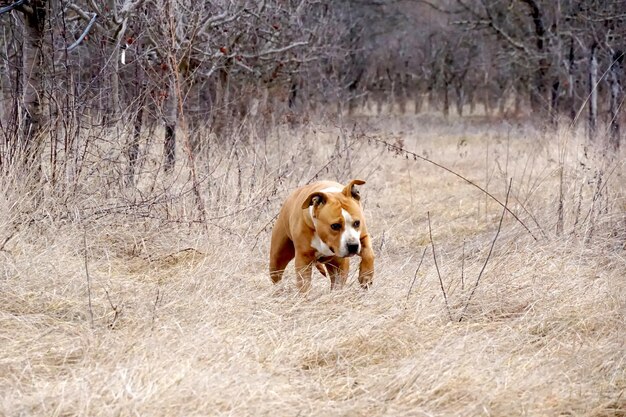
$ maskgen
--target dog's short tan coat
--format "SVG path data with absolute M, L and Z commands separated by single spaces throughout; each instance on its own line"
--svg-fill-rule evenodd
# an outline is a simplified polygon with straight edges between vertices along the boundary
M 310 288 L 312 269 L 314 264 L 324 276 L 327 269 L 331 284 L 331 289 L 340 288 L 345 284 L 349 270 L 350 257 L 358 254 L 361 258 L 359 281 L 362 287 L 367 288 L 372 284 L 374 269 L 374 257 L 358 192 L 354 186 L 365 184 L 363 180 L 351 180 L 346 186 L 330 181 L 322 181 L 300 187 L 292 192 L 283 205 L 276 223 L 273 229 L 270 252 L 270 277 L 274 283 L 279 282 L 288 263 L 295 258 L 295 264 L 298 288 L 302 292 L 307 292 Z

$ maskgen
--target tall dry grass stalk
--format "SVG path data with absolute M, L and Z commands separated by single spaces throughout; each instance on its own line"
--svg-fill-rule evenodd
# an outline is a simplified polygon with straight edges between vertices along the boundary
M 326 124 L 280 129 L 268 136 L 249 128 L 245 136 L 208 140 L 195 162 L 197 182 L 183 161 L 167 176 L 160 167 L 160 146 L 142 144 L 136 186 L 124 187 L 123 138 L 112 137 L 85 153 L 83 173 L 68 186 L 41 190 L 15 173 L 0 181 L 0 415 L 390 415 L 563 415 L 616 416 L 625 414 L 626 188 L 624 158 L 609 158 L 585 145 L 585 139 L 575 132 L 545 134 L 531 127 L 461 121 L 445 122 L 427 117 L 375 119 L 361 117 L 352 130 Z M 281 285 L 273 287 L 266 272 L 270 225 L 284 197 L 295 186 L 321 177 L 344 181 L 351 177 L 366 179 L 361 191 L 378 261 L 373 289 L 361 292 L 352 274 L 346 290 L 329 293 L 329 283 L 317 273 L 308 298 L 298 296 L 291 264 Z M 489 199 L 485 217 L 482 192 L 444 170 L 367 142 L 369 136 L 430 159 L 485 187 L 485 151 L 489 145 L 489 192 L 504 203 L 509 179 L 513 179 L 507 206 L 537 237 L 536 241 L 513 216 L 505 216 L 485 270 L 476 285 L 504 209 Z M 428 211 L 442 279 L 424 250 L 430 245 Z M 203 219 L 198 212 L 193 187 L 200 189 L 206 210 Z M 441 299 L 444 288 L 450 313 Z

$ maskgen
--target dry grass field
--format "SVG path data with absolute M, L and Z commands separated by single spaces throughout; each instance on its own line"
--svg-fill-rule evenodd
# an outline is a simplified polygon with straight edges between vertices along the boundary
M 195 168 L 205 214 L 201 220 L 187 166 L 165 176 L 158 168 L 159 148 L 144 150 L 145 163 L 136 187 L 121 187 L 122 160 L 115 154 L 115 139 L 92 150 L 83 170 L 63 187 L 42 193 L 29 189 L 17 175 L 0 184 L 0 416 L 200 416 L 204 415 L 341 416 L 557 416 L 626 416 L 626 170 L 624 155 L 606 157 L 576 133 L 542 131 L 526 125 L 468 119 L 446 122 L 433 116 L 382 118 L 363 116 L 349 121 L 241 134 L 239 140 L 205 146 Z M 267 273 L 271 221 L 290 189 L 315 179 L 366 179 L 361 192 L 377 259 L 373 289 L 362 291 L 352 273 L 346 290 L 330 293 L 328 281 L 315 271 L 312 290 L 305 298 L 297 294 L 292 263 L 282 283 L 273 287 Z M 521 222 L 507 212 L 494 242 L 503 207 L 463 180 L 412 155 L 399 155 L 376 141 L 383 140 L 441 164 L 483 187 L 503 203 L 512 178 L 508 206 Z

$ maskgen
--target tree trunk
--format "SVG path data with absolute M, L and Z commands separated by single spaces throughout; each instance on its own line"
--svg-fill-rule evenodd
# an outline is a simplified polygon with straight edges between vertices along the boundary
M 143 105 L 140 105 L 136 112 L 132 137 L 127 147 L 127 153 L 128 163 L 126 185 L 133 185 L 135 181 L 134 177 L 138 159 L 140 139 L 141 130 L 143 119 Z
M 168 92 L 165 104 L 164 115 L 165 132 L 164 151 L 164 169 L 167 173 L 175 167 L 176 149 L 176 129 L 178 114 L 177 96 L 175 75 L 170 73 L 168 85 Z
M 597 126 L 597 95 L 598 73 L 598 64 L 596 54 L 597 45 L 594 41 L 590 49 L 589 64 L 589 110 L 588 129 L 589 139 L 593 141 L 595 138 Z
M 620 126 L 619 113 L 622 96 L 622 90 L 620 81 L 621 67 L 623 60 L 623 55 L 621 51 L 616 51 L 613 55 L 613 59 L 609 74 L 610 92 L 610 133 L 609 142 L 612 148 L 616 151 L 620 148 Z
M 499 115 L 501 116 L 505 116 L 506 110 L 507 97 L 506 96 L 506 89 L 502 89 L 500 92 L 500 96 L 497 100 L 498 110 Z
M 463 110 L 465 103 L 465 93 L 461 83 L 458 83 L 455 90 L 456 92 L 456 107 L 458 116 L 461 117 L 463 116 Z
M 143 112 L 145 104 L 145 83 L 143 80 L 143 71 L 138 64 L 138 59 L 135 62 L 135 75 L 138 82 L 138 89 L 137 87 L 138 96 L 136 104 L 137 105 L 133 127 L 133 132 L 132 137 L 127 146 L 127 153 L 128 163 L 126 181 L 126 185 L 133 185 L 135 182 L 135 170 L 137 165 L 139 150 L 140 137 L 143 119 Z
M 530 88 L 530 104 L 532 113 L 536 115 L 538 114 L 540 115 L 544 112 L 546 108 L 545 104 L 546 102 L 545 89 L 545 77 L 544 70 L 540 69 L 537 69 L 533 77 L 533 84 Z
M 122 113 L 121 104 L 120 81 L 119 70 L 120 72 L 120 64 L 122 64 L 122 58 L 125 50 L 121 48 L 125 48 L 124 39 L 125 33 L 127 29 L 127 18 L 124 18 L 115 30 L 114 44 L 113 46 L 112 59 L 113 69 L 111 73 L 111 94 L 112 116 L 112 120 L 114 124 L 119 122 L 119 118 Z M 109 7 L 114 11 L 116 6 L 114 1 L 109 1 Z
M 568 60 L 568 89 L 567 93 L 570 117 L 571 121 L 574 122 L 576 118 L 577 112 L 575 102 L 575 72 L 576 66 L 575 66 L 574 43 L 573 37 L 571 40 L 569 53 Z
M 376 114 L 380 116 L 383 110 L 384 94 L 385 89 L 384 80 L 384 74 L 380 70 L 376 70 L 376 77 L 374 83 L 373 82 L 374 87 L 373 98 L 375 102 L 376 106 Z
M 358 91 L 359 91 L 358 87 L 364 73 L 364 68 L 361 68 L 358 72 L 355 77 L 348 86 L 348 114 L 353 116 L 358 107 Z
M 490 95 L 488 90 L 485 90 L 484 95 L 484 104 L 483 102 L 485 115 L 486 116 L 490 118 L 493 112 L 493 107 L 491 99 L 491 95 Z
M 553 80 L 551 91 L 550 109 L 550 113 L 551 123 L 553 126 L 557 126 L 558 120 L 559 92 L 560 94 L 560 82 L 558 78 Z
M 489 82 L 488 73 L 485 74 L 484 82 L 482 87 L 483 95 L 483 103 L 485 116 L 490 117 L 492 114 L 493 108 L 491 100 L 490 87 Z
M 445 118 L 448 118 L 449 114 L 449 93 L 448 82 L 444 80 L 444 84 L 443 93 L 444 94 L 443 101 L 444 99 L 443 106 L 443 114 Z
M 213 118 L 213 124 L 212 128 L 218 138 L 222 138 L 229 123 L 230 94 L 229 89 L 230 82 L 229 71 L 230 64 L 227 62 L 224 68 L 220 69 L 216 87 L 216 95 Z M 265 104 L 266 109 L 272 113 L 276 110 L 271 102 L 272 97 L 268 95 L 268 99 Z
M 120 99 L 119 76 L 119 48 L 116 46 L 114 46 L 113 59 L 113 69 L 111 72 L 111 91 L 110 95 L 111 99 L 111 112 L 109 121 L 114 125 L 119 121 L 119 116 L 121 112 Z
M 530 9 L 530 14 L 532 18 L 535 31 L 536 40 L 535 40 L 537 52 L 540 57 L 538 63 L 534 76 L 534 88 L 531 89 L 531 108 L 534 114 L 540 114 L 545 107 L 546 93 L 546 76 L 550 65 L 549 61 L 545 56 L 545 36 L 546 32 L 544 24 L 543 13 L 536 0 L 522 0 Z
M 517 88 L 515 88 L 513 92 L 514 96 L 514 113 L 516 117 L 520 116 L 522 112 L 522 90 L 520 86 L 518 84 Z
M 467 95 L 467 100 L 469 103 L 469 112 L 471 116 L 475 113 L 476 99 L 475 90 L 474 88 L 470 88 Z
M 294 110 L 296 106 L 296 102 L 298 90 L 298 85 L 295 79 L 292 77 L 288 100 L 288 108 Z
M 397 77 L 398 79 L 398 101 L 399 111 L 402 115 L 406 114 L 407 92 L 407 86 L 406 79 L 407 75 L 403 73 L 399 73 Z
M 424 98 L 424 95 L 419 87 L 415 90 L 414 99 L 414 112 L 415 114 L 419 114 L 421 112 Z
M 396 100 L 396 83 L 393 77 L 389 68 L 386 69 L 386 74 L 390 84 L 390 87 L 387 98 L 388 110 L 389 113 L 393 113 L 395 108 Z
M 12 71 L 10 70 L 10 66 L 8 60 L 3 59 L 0 63 L 0 121 L 8 121 L 10 113 L 7 106 L 5 106 L 5 102 L 8 103 L 12 101 L 11 92 L 14 91 L 11 81 L 11 77 Z M 1 159 L 0 164 L 1 166 Z
M 43 119 L 42 105 L 44 64 L 43 59 L 43 41 L 46 18 L 46 2 L 41 0 L 35 0 L 29 3 L 32 11 L 24 12 L 23 51 L 23 99 L 25 112 L 24 123 L 24 133 L 20 150 L 27 163 L 33 163 L 37 156 L 40 147 Z

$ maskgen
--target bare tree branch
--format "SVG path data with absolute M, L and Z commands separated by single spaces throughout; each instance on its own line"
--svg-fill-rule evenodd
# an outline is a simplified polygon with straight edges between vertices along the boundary
M 77 4 L 73 3 L 69 3 L 66 8 L 69 9 L 73 11 L 84 20 L 90 23 L 93 18 L 88 12 L 86 12 L 80 8 Z M 98 29 L 102 31 L 106 31 L 107 30 L 103 27 L 96 21 L 94 23 Z
M 98 15 L 94 13 L 94 14 L 88 25 L 80 36 L 73 44 L 68 47 L 67 48 L 68 51 L 71 51 L 77 47 L 84 39 L 87 35 L 94 24 L 96 20 L 97 16 Z
M 0 15 L 11 11 L 18 8 L 28 1 L 29 0 L 19 0 L 7 6 L 3 7 L 0 8 Z
M 301 41 L 299 42 L 295 42 L 289 45 L 279 48 L 270 49 L 262 51 L 258 53 L 250 54 L 243 53 L 239 54 L 231 54 L 227 56 L 231 58 L 237 56 L 248 59 L 257 58 L 261 58 L 265 57 L 269 55 L 279 54 L 301 46 L 305 46 L 310 43 L 307 41 Z

